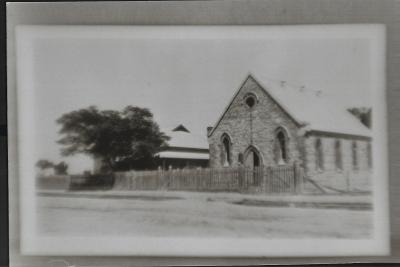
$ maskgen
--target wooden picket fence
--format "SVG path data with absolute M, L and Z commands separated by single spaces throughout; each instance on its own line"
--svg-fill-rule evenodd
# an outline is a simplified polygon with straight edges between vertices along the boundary
M 295 164 L 272 167 L 259 167 L 252 169 L 242 167 L 214 169 L 210 168 L 202 169 L 161 170 L 153 171 L 137 171 L 117 173 L 115 175 L 114 190 L 170 190 L 193 191 L 214 191 L 237 192 L 276 193 L 301 193 L 304 173 L 302 168 Z

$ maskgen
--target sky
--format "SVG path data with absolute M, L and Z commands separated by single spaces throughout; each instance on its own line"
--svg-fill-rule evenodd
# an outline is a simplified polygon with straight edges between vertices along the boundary
M 233 39 L 149 38 L 60 38 L 48 37 L 35 40 L 33 50 L 33 59 L 34 79 L 32 87 L 35 92 L 35 125 L 34 138 L 37 148 L 34 157 L 47 159 L 57 162 L 63 160 L 70 164 L 70 172 L 74 173 L 92 169 L 91 158 L 84 156 L 60 157 L 60 146 L 55 142 L 61 137 L 58 133 L 60 127 L 55 121 L 64 113 L 94 105 L 102 109 L 113 109 L 120 110 L 129 105 L 149 108 L 153 112 L 155 120 L 162 129 L 169 130 L 182 123 L 191 131 L 206 136 L 206 127 L 214 125 L 231 98 L 248 74 L 252 73 L 256 79 L 258 74 L 275 81 L 284 80 L 289 84 L 307 87 L 329 93 L 345 106 L 371 106 L 370 91 L 371 59 L 368 39 L 358 38 L 330 38 L 293 38 Z

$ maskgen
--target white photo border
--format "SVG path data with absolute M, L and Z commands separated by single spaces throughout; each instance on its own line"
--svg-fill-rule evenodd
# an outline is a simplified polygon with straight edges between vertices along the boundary
M 380 24 L 314 25 L 296 26 L 39 26 L 17 26 L 16 33 L 17 82 L 18 156 L 20 187 L 20 221 L 21 253 L 25 255 L 85 255 L 133 256 L 240 257 L 291 256 L 295 257 L 313 256 L 378 256 L 389 255 L 390 251 L 388 199 L 388 168 L 385 63 L 385 26 Z M 369 39 L 371 46 L 371 80 L 375 89 L 373 95 L 373 154 L 374 162 L 373 187 L 373 221 L 374 229 L 373 238 L 353 240 L 347 239 L 286 239 L 204 238 L 149 238 L 127 237 L 120 238 L 106 237 L 45 237 L 37 235 L 35 223 L 36 208 L 33 172 L 34 174 L 34 160 L 29 152 L 34 150 L 33 142 L 30 133 L 33 128 L 35 106 L 32 100 L 35 93 L 29 85 L 34 78 L 32 53 L 33 43 L 36 38 L 150 38 L 151 36 L 159 38 L 193 39 L 220 38 L 322 38 L 352 38 L 356 37 Z

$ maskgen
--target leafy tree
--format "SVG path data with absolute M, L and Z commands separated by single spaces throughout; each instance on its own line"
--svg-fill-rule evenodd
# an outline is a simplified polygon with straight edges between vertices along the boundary
M 363 124 L 369 128 L 373 127 L 372 126 L 372 110 L 371 108 L 363 107 L 356 107 L 348 109 L 348 111 L 358 118 Z
M 67 174 L 68 167 L 68 163 L 67 165 L 64 161 L 59 162 L 61 163 L 56 164 L 53 166 L 55 173 L 56 174 L 60 175 L 64 175 Z
M 54 164 L 54 163 L 48 160 L 44 159 L 41 159 L 37 161 L 36 166 L 37 167 L 42 170 L 47 170 L 45 169 L 53 168 Z
M 60 134 L 64 136 L 57 142 L 63 146 L 61 153 L 66 156 L 78 153 L 86 154 L 103 159 L 104 164 L 108 169 L 113 171 L 118 170 L 147 168 L 154 164 L 153 155 L 170 139 L 164 133 L 160 131 L 158 124 L 153 120 L 153 115 L 149 109 L 131 106 L 128 106 L 121 111 L 105 110 L 98 110 L 94 105 L 90 107 L 67 113 L 61 116 L 57 121 L 61 126 Z

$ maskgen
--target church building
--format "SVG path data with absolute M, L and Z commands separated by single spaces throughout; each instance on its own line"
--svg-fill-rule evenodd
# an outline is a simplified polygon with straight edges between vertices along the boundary
M 249 74 L 223 112 L 214 127 L 208 127 L 207 131 L 210 155 L 210 168 L 218 168 L 244 166 L 251 168 L 262 166 L 281 166 L 298 163 L 304 170 L 307 177 L 322 183 L 333 179 L 339 183 L 357 185 L 358 189 L 369 187 L 372 164 L 371 131 L 347 110 L 345 106 L 334 99 L 331 95 L 304 87 L 296 87 L 290 86 L 284 81 L 273 82 L 265 80 L 261 81 Z

